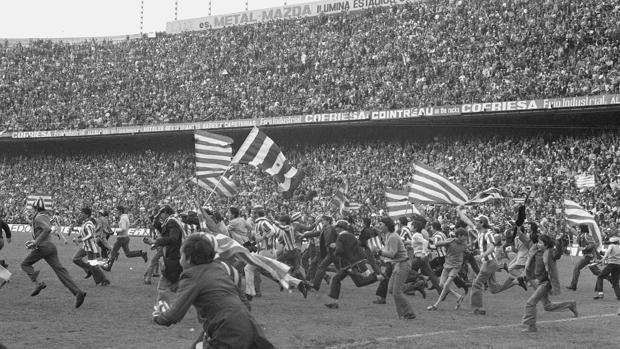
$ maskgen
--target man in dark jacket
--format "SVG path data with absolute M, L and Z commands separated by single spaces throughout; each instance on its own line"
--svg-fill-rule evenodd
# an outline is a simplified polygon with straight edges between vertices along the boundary
M 536 304 L 542 301 L 545 311 L 553 312 L 568 309 L 573 313 L 574 317 L 578 316 L 576 301 L 550 302 L 549 295 L 560 295 L 560 287 L 556 261 L 562 256 L 563 246 L 557 246 L 555 241 L 547 235 L 541 235 L 537 244 L 533 249 L 526 264 L 526 271 L 528 278 L 534 282 L 536 286 L 534 291 L 526 303 L 522 322 L 525 327 L 522 332 L 536 332 Z
M 333 251 L 335 247 L 335 242 L 338 235 L 335 229 L 332 225 L 333 219 L 328 216 L 323 216 L 322 219 L 324 226 L 323 230 L 321 232 L 319 240 L 319 257 L 321 261 L 315 274 L 312 287 L 318 291 L 322 280 L 330 264 L 334 263 L 334 258 Z
M 231 269 L 224 264 L 213 260 L 215 256 L 214 246 L 208 240 L 199 235 L 191 235 L 182 246 L 183 258 L 181 262 L 184 270 L 180 279 L 178 292 L 173 303 L 158 302 L 153 317 L 154 322 L 165 327 L 180 322 L 193 304 L 199 319 L 202 323 L 204 334 L 202 344 L 204 348 L 245 348 L 268 349 L 274 348 L 265 335 L 261 327 L 250 313 L 247 305 L 241 297 L 241 291 L 230 276 Z
M 154 246 L 163 247 L 163 262 L 164 266 L 162 272 L 161 278 L 159 279 L 158 288 L 157 302 L 164 300 L 168 302 L 171 293 L 176 291 L 178 287 L 179 278 L 182 272 L 182 268 L 180 262 L 180 249 L 184 234 L 183 229 L 183 225 L 177 218 L 173 216 L 174 210 L 169 206 L 163 206 L 156 217 L 162 222 L 162 227 L 161 236 L 153 241 Z
M 11 237 L 12 237 L 10 229 L 7 223 L 2 220 L 2 217 L 0 217 L 0 249 L 1 251 L 4 245 L 4 241 L 2 231 L 4 231 L 6 236 L 6 239 L 7 243 L 11 243 Z M 2 266 L 7 269 L 8 265 L 9 264 L 6 264 L 5 260 L 0 259 L 0 266 Z
M 379 279 L 383 279 L 383 276 L 376 276 L 380 274 L 380 270 L 372 270 L 366 259 L 366 254 L 359 241 L 352 233 L 348 231 L 348 224 L 344 221 L 340 221 L 336 224 L 335 229 L 338 234 L 336 241 L 333 256 L 339 261 L 337 262 L 339 269 L 331 280 L 329 296 L 333 301 L 325 305 L 329 308 L 336 309 L 339 307 L 338 302 L 342 280 L 349 276 L 357 287 L 362 287 L 374 283 Z

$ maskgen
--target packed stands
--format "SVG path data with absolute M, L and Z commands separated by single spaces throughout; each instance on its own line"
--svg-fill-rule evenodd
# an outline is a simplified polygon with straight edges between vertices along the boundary
M 369 109 L 429 106 L 465 103 L 592 95 L 620 92 L 620 5 L 614 0 L 511 0 L 499 1 L 477 0 L 419 2 L 352 13 L 273 22 L 207 31 L 114 42 L 55 43 L 37 40 L 29 45 L 0 45 L 0 131 L 70 129 L 232 119 Z
M 361 215 L 368 216 L 385 210 L 383 192 L 386 187 L 401 189 L 411 180 L 413 162 L 426 163 L 469 191 L 470 195 L 493 186 L 501 189 L 506 197 L 523 197 L 527 187 L 532 187 L 531 215 L 539 221 L 545 216 L 550 228 L 561 222 L 562 199 L 571 199 L 594 211 L 602 228 L 620 224 L 620 134 L 617 130 L 604 132 L 583 131 L 578 136 L 547 133 L 530 136 L 501 136 L 483 134 L 445 137 L 423 141 L 382 138 L 354 141 L 345 140 L 329 143 L 282 146 L 283 150 L 294 164 L 306 171 L 306 178 L 290 200 L 279 195 L 272 179 L 248 166 L 234 168 L 229 174 L 240 186 L 240 194 L 232 199 L 213 197 L 207 201 L 208 193 L 185 182 L 194 175 L 194 149 L 164 151 L 91 153 L 79 155 L 5 155 L 2 159 L 0 172 L 12 174 L 0 179 L 0 191 L 4 194 L 0 206 L 7 221 L 14 223 L 21 222 L 27 195 L 35 193 L 52 195 L 65 223 L 69 224 L 74 214 L 84 205 L 110 210 L 119 203 L 128 207 L 139 227 L 146 225 L 146 217 L 160 205 L 167 203 L 178 209 L 190 209 L 194 198 L 224 213 L 229 205 L 239 206 L 245 212 L 259 202 L 277 213 L 300 211 L 309 214 L 336 213 L 337 209 L 328 204 L 335 191 L 343 185 L 343 177 L 349 181 L 349 200 L 362 204 Z M 495 224 L 503 224 L 513 214 L 511 200 L 504 200 L 502 205 L 481 207 Z M 595 174 L 596 187 L 583 190 L 576 187 L 574 176 L 579 174 Z M 453 219 L 454 211 L 448 207 L 426 207 L 425 214 L 444 219 Z

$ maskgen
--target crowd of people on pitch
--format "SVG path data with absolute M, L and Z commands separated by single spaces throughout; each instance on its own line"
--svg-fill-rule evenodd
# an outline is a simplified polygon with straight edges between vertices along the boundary
M 505 137 L 477 135 L 439 139 L 430 142 L 370 140 L 364 143 L 346 142 L 309 146 L 299 145 L 283 148 L 291 162 L 304 171 L 305 177 L 291 198 L 283 198 L 277 191 L 275 183 L 267 175 L 249 166 L 234 167 L 227 175 L 238 184 L 239 192 L 234 201 L 243 213 L 248 213 L 253 203 L 262 202 L 276 212 L 311 211 L 331 212 L 335 207 L 332 194 L 346 185 L 348 200 L 362 205 L 357 215 L 366 216 L 386 210 L 384 192 L 386 188 L 404 189 L 411 180 L 413 163 L 425 163 L 467 190 L 471 196 L 490 187 L 498 187 L 506 198 L 521 198 L 530 193 L 532 211 L 546 229 L 554 230 L 561 223 L 563 199 L 573 200 L 592 212 L 602 227 L 611 228 L 620 224 L 619 134 L 613 131 L 579 136 L 542 135 L 535 137 Z M 194 173 L 194 153 L 189 151 L 108 153 L 72 155 L 38 155 L 3 157 L 0 166 L 12 174 L 0 179 L 0 190 L 7 194 L 0 204 L 5 221 L 12 223 L 26 223 L 22 214 L 28 194 L 52 195 L 61 225 L 71 226 L 71 214 L 84 206 L 109 209 L 120 204 L 126 207 L 133 227 L 144 228 L 148 226 L 148 213 L 154 205 L 170 204 L 178 208 L 188 209 L 195 202 L 207 204 L 217 210 L 226 208 L 230 199 L 218 197 L 186 182 Z M 454 218 L 454 214 L 441 207 L 419 206 L 421 210 L 434 217 Z M 574 177 L 580 174 L 595 175 L 595 186 L 591 188 L 577 188 Z M 504 225 L 506 221 L 490 212 L 480 212 L 488 215 L 495 224 Z
M 115 42 L 88 41 L 76 44 L 35 40 L 28 45 L 0 45 L 0 131 L 68 129 L 265 117 L 313 113 L 398 108 L 593 95 L 620 92 L 620 7 L 615 0 L 457 1 L 414 1 L 401 5 L 312 18 L 303 18 L 174 35 L 161 34 L 157 37 Z

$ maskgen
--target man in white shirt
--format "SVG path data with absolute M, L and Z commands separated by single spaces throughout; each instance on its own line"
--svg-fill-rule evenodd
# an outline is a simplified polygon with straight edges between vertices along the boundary
M 119 205 L 116 208 L 119 219 L 117 234 L 117 238 L 113 246 L 110 258 L 102 268 L 107 271 L 111 271 L 112 266 L 119 255 L 119 250 L 122 248 L 127 258 L 143 257 L 145 264 L 148 260 L 148 254 L 142 250 L 132 251 L 129 248 L 130 238 L 128 234 L 130 226 L 130 220 L 125 208 Z

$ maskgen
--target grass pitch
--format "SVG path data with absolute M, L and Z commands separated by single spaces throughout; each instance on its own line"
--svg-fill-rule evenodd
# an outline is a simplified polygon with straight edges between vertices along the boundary
M 268 280 L 262 279 L 263 298 L 254 298 L 252 312 L 276 348 L 492 348 L 619 348 L 620 316 L 616 315 L 620 303 L 615 298 L 609 283 L 605 281 L 606 299 L 597 301 L 592 299 L 595 278 L 587 269 L 582 271 L 578 292 L 563 289 L 562 295 L 551 299 L 577 299 L 580 318 L 572 319 L 569 311 L 549 313 L 538 307 L 539 333 L 522 334 L 519 324 L 525 303 L 530 293 L 516 287 L 497 295 L 484 294 L 487 316 L 472 316 L 466 300 L 461 310 L 453 311 L 455 299 L 450 295 L 437 312 L 428 312 L 425 308 L 435 300 L 436 292 L 430 292 L 426 300 L 417 295 L 410 298 L 418 317 L 409 321 L 398 320 L 392 299 L 385 305 L 372 305 L 376 285 L 358 289 L 348 280 L 343 283 L 340 310 L 326 309 L 328 287 L 324 284 L 319 292 L 311 292 L 306 300 L 299 292 L 279 292 L 279 286 Z M 40 279 L 49 285 L 38 297 L 29 297 L 34 286 L 18 266 L 27 253 L 24 243 L 28 238 L 27 234 L 15 233 L 13 242 L 0 251 L 0 259 L 6 259 L 13 274 L 12 281 L 0 290 L 0 342 L 9 348 L 188 348 L 200 331 L 194 310 L 190 311 L 182 322 L 170 327 L 159 327 L 150 320 L 156 292 L 156 285 L 143 285 L 142 280 L 146 265 L 140 258 L 127 259 L 122 253 L 112 272 L 107 274 L 112 284 L 106 287 L 96 286 L 91 279 L 85 281 L 83 271 L 70 261 L 77 247 L 56 241 L 61 261 L 81 288 L 88 292 L 84 306 L 74 310 L 74 299 L 43 260 L 34 266 L 41 271 Z M 562 284 L 566 285 L 570 280 L 572 265 L 571 257 L 563 256 L 559 263 Z M 139 239 L 132 239 L 132 249 L 145 247 Z M 503 281 L 507 274 L 497 273 L 498 280 Z

